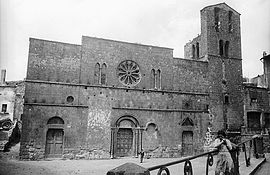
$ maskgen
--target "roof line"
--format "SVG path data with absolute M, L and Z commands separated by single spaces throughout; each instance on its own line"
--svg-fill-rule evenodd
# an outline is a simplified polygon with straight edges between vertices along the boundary
M 202 11 L 207 8 L 215 6 L 224 4 L 225 5 L 232 9 L 232 10 L 240 15 L 242 15 L 240 13 L 230 6 L 224 2 L 222 3 L 220 3 L 207 6 L 200 10 L 201 11 Z
M 81 37 L 84 37 L 96 39 L 102 40 L 115 42 L 129 44 L 143 46 L 153 47 L 167 49 L 173 50 L 173 48 L 159 46 L 147 45 L 148 44 L 135 43 L 123 41 L 116 40 L 110 39 L 106 39 L 97 37 L 85 36 L 84 35 Z
M 79 46 L 80 46 L 82 45 L 69 43 L 57 41 L 49 40 L 44 39 L 36 38 L 29 37 L 29 40 L 38 40 L 43 41 L 56 43 L 65 44 Z

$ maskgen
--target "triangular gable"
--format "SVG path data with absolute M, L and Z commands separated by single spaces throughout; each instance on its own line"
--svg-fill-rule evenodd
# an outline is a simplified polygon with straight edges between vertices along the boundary
M 194 124 L 192 120 L 193 119 L 191 119 L 188 117 L 183 120 L 181 125 L 184 126 L 194 126 Z

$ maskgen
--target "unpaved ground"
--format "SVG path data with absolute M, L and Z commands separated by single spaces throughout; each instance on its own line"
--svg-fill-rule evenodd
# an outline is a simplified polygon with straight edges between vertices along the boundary
M 25 161 L 2 159 L 0 161 L 0 175 L 104 175 L 110 170 L 123 164 L 128 162 L 132 162 L 139 165 L 147 168 L 152 166 L 161 164 L 177 160 L 179 160 L 179 158 L 146 159 L 141 165 L 138 158 L 121 158 L 123 159 L 101 160 L 57 160 L 35 161 Z M 205 169 L 206 157 L 195 160 L 194 162 L 192 161 L 194 167 L 196 164 L 196 168 L 192 171 L 198 172 L 197 173 L 201 174 L 201 172 L 205 173 Z M 178 165 L 180 164 L 170 167 L 171 174 L 179 174 L 178 171 L 183 172 L 183 164 Z M 151 172 L 152 175 L 157 174 L 157 171 Z M 213 170 L 213 167 L 210 168 Z
M 161 164 L 177 160 L 180 158 L 173 158 L 151 159 L 145 159 L 141 165 L 139 162 L 139 158 L 123 158 L 119 159 L 99 160 L 60 160 L 55 159 L 39 161 L 19 161 L 18 156 L 19 146 L 15 146 L 9 153 L 0 152 L 0 175 L 105 175 L 108 171 L 125 163 L 130 162 L 140 165 L 147 168 L 152 166 Z M 193 167 L 196 163 L 196 171 L 200 172 L 205 170 L 206 157 L 195 161 Z M 175 174 L 178 171 L 183 172 L 183 163 L 182 165 L 178 165 L 170 167 L 171 174 Z M 157 171 L 150 173 L 153 174 L 157 174 Z
M 7 153 L 0 152 L 0 175 L 104 175 L 110 170 L 123 164 L 128 162 L 132 162 L 137 164 L 146 168 L 156 165 L 167 163 L 172 161 L 179 160 L 179 158 L 171 158 L 149 159 L 145 159 L 144 163 L 140 164 L 138 158 L 124 158 L 120 159 L 100 160 L 59 160 L 55 159 L 39 161 L 18 161 L 18 146 L 14 147 L 16 148 L 12 148 L 11 152 Z M 193 174 L 205 174 L 206 157 L 202 157 L 191 161 L 193 169 Z M 183 169 L 184 163 L 168 167 L 171 174 L 183 174 Z M 249 174 L 250 170 L 245 167 L 243 158 L 241 158 L 240 166 L 241 174 Z M 250 169 L 254 169 L 256 164 L 261 161 L 252 159 Z M 209 168 L 210 171 L 209 175 L 214 174 L 214 166 Z M 156 175 L 158 171 L 153 171 L 155 172 L 151 172 L 151 175 Z M 214 159 L 215 162 L 215 156 Z

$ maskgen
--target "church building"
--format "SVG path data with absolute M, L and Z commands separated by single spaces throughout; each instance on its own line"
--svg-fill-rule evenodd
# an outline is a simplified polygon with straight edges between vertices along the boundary
M 20 155 L 22 159 L 38 160 L 48 157 L 56 157 L 81 159 L 96 159 L 126 157 L 136 157 L 142 149 L 151 157 L 178 157 L 202 153 L 207 142 L 206 133 L 210 131 L 214 132 L 220 129 L 226 129 L 232 131 L 238 131 L 243 124 L 242 68 L 240 22 L 240 14 L 225 3 L 204 7 L 200 12 L 201 16 L 201 34 L 184 46 L 185 53 L 183 58 L 173 58 L 173 49 L 171 48 L 140 44 L 86 36 L 82 36 L 81 44 L 78 45 L 34 38 L 30 38 L 27 73 L 25 84 L 24 109 L 22 117 L 22 133 Z

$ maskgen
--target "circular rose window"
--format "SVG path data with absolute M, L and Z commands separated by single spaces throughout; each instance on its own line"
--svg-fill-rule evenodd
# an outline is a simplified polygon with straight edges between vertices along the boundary
M 117 73 L 119 81 L 123 84 L 127 86 L 134 86 L 138 84 L 141 78 L 140 70 L 138 64 L 136 62 L 129 60 L 127 60 L 120 63 L 117 68 Z

